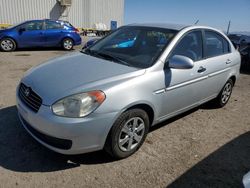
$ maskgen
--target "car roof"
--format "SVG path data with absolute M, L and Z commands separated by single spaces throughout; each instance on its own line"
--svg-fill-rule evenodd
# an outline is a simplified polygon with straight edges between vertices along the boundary
M 168 29 L 173 30 L 180 31 L 184 29 L 190 30 L 193 29 L 207 29 L 219 32 L 219 33 L 223 33 L 223 32 L 215 28 L 207 26 L 197 25 L 190 25 L 180 24 L 164 23 L 144 23 L 140 24 L 136 23 L 134 24 L 130 24 L 127 26 L 139 26 L 150 27 L 154 27 Z
M 163 23 L 142 23 L 140 24 L 136 23 L 134 24 L 130 24 L 127 26 L 138 26 L 153 27 L 164 28 L 168 29 L 175 30 L 179 31 L 186 27 L 190 26 L 189 25 L 179 24 Z
M 67 21 L 62 20 L 50 19 L 36 19 L 32 20 L 27 20 L 22 23 L 34 21 L 49 21 L 62 22 L 69 22 Z

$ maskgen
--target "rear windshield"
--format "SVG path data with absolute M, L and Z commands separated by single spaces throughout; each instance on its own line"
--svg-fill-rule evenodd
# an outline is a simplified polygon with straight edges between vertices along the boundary
M 63 21 L 64 24 L 69 27 L 75 27 L 67 21 Z

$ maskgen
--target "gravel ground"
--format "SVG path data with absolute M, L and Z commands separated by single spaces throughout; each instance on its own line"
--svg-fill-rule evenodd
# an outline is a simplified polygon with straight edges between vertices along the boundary
M 250 170 L 250 77 L 249 73 L 242 74 L 237 82 L 229 103 L 223 109 L 216 109 L 210 105 L 204 105 L 175 118 L 160 124 L 152 128 L 142 148 L 134 155 L 124 160 L 114 161 L 103 151 L 73 156 L 67 156 L 55 153 L 45 148 L 32 139 L 21 126 L 18 120 L 15 104 L 15 89 L 19 80 L 28 69 L 49 59 L 67 53 L 56 49 L 46 50 L 41 50 L 25 51 L 25 50 L 9 53 L 0 52 L 0 183 L 0 187 L 124 187 L 228 187 L 242 187 L 242 176 Z

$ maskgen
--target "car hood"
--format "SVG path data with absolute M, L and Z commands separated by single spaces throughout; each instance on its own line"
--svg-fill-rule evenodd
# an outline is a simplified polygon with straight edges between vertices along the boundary
M 43 100 L 43 105 L 51 105 L 56 101 L 62 98 L 76 93 L 88 91 L 93 90 L 102 90 L 104 86 L 114 82 L 120 81 L 143 74 L 146 71 L 113 62 L 101 59 L 78 52 L 50 60 L 47 62 L 29 70 L 26 74 L 21 81 L 23 83 L 29 87 L 39 95 Z
M 10 29 L 8 28 L 4 29 L 0 29 L 0 33 L 2 33 L 10 31 Z

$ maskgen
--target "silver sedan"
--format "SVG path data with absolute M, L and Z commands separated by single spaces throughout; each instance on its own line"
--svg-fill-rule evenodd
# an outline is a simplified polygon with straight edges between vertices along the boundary
M 222 107 L 227 103 L 231 95 L 234 84 L 239 74 L 240 62 L 240 55 L 225 34 L 213 28 L 201 26 L 189 26 L 165 24 L 136 24 L 121 27 L 88 48 L 76 53 L 72 53 L 49 61 L 29 70 L 21 80 L 17 88 L 16 96 L 18 113 L 23 126 L 37 141 L 50 149 L 63 154 L 79 154 L 104 149 L 116 158 L 125 158 L 136 152 L 142 145 L 151 126 L 212 100 L 217 106 Z

